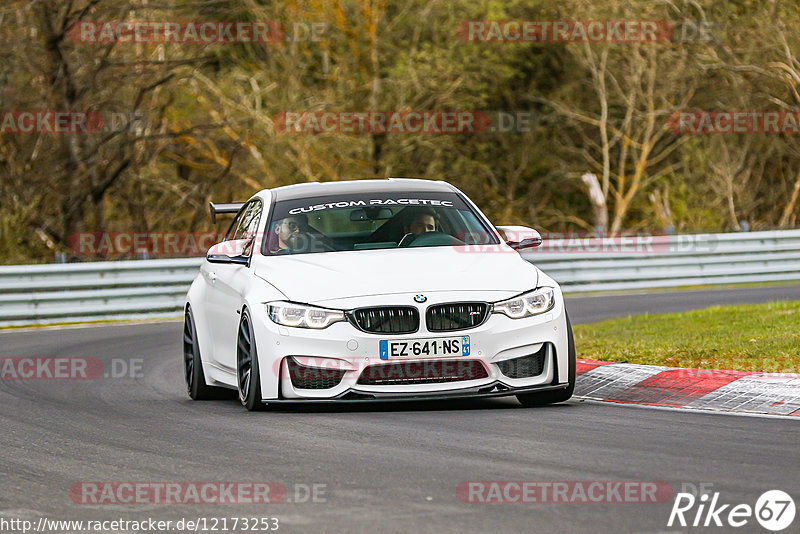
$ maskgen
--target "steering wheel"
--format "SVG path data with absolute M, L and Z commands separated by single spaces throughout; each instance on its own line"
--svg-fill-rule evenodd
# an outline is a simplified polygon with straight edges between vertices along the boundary
M 450 235 L 443 232 L 433 231 L 435 232 L 428 232 L 417 235 L 411 234 L 406 234 L 401 241 L 398 246 L 407 246 L 412 247 L 429 246 L 452 245 L 463 245 L 464 242 Z M 409 238 L 408 242 L 404 244 L 407 238 Z
M 295 238 L 291 246 L 290 247 L 291 253 L 324 252 L 335 251 L 336 249 L 321 238 L 311 233 L 300 233 Z
M 415 239 L 417 237 L 416 234 L 411 233 L 407 233 L 402 237 L 397 246 L 400 247 L 408 247 Z

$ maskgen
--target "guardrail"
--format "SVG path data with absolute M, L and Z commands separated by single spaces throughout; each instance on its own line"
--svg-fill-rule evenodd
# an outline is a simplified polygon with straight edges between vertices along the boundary
M 0 326 L 6 326 L 144 318 L 175 317 L 180 315 L 189 286 L 198 273 L 203 258 L 83 263 L 0 267 Z
M 534 263 L 563 286 L 564 290 L 570 292 L 584 292 L 660 288 L 694 285 L 789 281 L 800 280 L 800 230 L 663 236 L 634 236 L 627 238 L 584 240 L 565 238 L 562 243 L 545 240 L 541 248 L 524 254 L 524 258 Z
M 800 230 L 668 236 L 638 236 L 612 239 L 546 239 L 542 247 L 522 255 L 560 283 L 566 293 L 661 288 L 696 285 L 800 280 Z M 180 316 L 186 292 L 197 273 L 202 258 L 108 262 L 0 267 L 0 326 L 6 326 Z

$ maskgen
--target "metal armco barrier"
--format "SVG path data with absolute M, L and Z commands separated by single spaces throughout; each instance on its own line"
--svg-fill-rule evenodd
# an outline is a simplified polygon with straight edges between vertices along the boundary
M 762 232 L 660 236 L 637 236 L 609 239 L 588 239 L 566 236 L 562 239 L 547 235 L 542 246 L 522 255 L 560 283 L 566 293 L 660 288 L 696 285 L 800 280 L 800 230 Z M 177 317 L 181 315 L 185 295 L 202 262 L 201 258 L 131 261 L 0 267 L 0 326 L 26 325 L 123 319 Z
M 0 326 L 6 326 L 144 318 L 175 317 L 180 315 L 189 286 L 198 273 L 203 258 L 107 262 L 0 267 Z
M 661 288 L 695 285 L 791 281 L 800 279 L 800 230 L 741 233 L 658 236 L 636 236 L 610 240 L 546 239 L 541 247 L 523 255 L 562 285 L 566 293 Z

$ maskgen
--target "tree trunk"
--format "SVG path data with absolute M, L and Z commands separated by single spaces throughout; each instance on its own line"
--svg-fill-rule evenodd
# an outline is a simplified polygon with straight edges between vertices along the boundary
M 588 196 L 593 208 L 594 217 L 593 218 L 593 225 L 595 230 L 604 234 L 608 231 L 608 213 L 604 194 L 596 175 L 591 173 L 586 173 L 581 178 L 588 189 Z
M 799 170 L 795 181 L 792 194 L 784 209 L 780 220 L 778 226 L 781 230 L 788 226 L 791 216 L 794 211 L 798 198 L 800 195 L 800 172 Z

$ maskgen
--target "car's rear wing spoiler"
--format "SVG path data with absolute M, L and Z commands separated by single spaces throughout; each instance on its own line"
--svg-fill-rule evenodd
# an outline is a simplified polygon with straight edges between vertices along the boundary
M 223 214 L 238 213 L 241 208 L 244 204 L 244 202 L 232 203 L 216 203 L 210 202 L 209 205 L 212 221 L 212 223 L 216 223 L 216 218 L 217 214 Z

